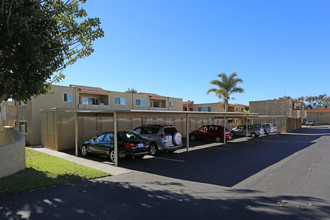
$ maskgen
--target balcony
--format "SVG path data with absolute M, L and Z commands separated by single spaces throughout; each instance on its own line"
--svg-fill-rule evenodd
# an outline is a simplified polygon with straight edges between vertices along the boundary
M 304 115 L 301 110 L 293 110 L 292 113 L 292 118 L 300 118 L 304 117 Z
M 91 109 L 106 110 L 110 110 L 110 106 L 108 105 L 91 105 L 83 104 L 79 104 L 78 108 L 81 109 Z

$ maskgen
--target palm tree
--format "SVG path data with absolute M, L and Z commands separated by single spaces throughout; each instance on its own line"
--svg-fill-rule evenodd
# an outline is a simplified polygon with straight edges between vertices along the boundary
M 132 89 L 128 88 L 125 92 L 126 93 L 133 93 L 137 94 L 138 92 L 135 88 L 134 90 L 134 86 Z
M 242 79 L 238 78 L 236 78 L 237 74 L 238 73 L 233 72 L 228 78 L 225 73 L 221 73 L 217 75 L 222 79 L 220 80 L 216 79 L 211 81 L 210 84 L 216 86 L 218 86 L 218 88 L 212 88 L 207 91 L 207 95 L 211 92 L 215 92 L 217 97 L 221 99 L 222 98 L 224 102 L 225 106 L 225 112 L 228 112 L 228 102 L 232 93 L 243 93 L 245 89 L 236 86 L 239 82 L 243 83 Z

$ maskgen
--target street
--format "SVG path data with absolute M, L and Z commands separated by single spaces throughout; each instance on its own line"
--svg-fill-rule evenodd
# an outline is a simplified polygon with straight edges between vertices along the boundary
M 330 126 L 316 126 L 303 128 L 291 133 L 265 136 L 247 140 L 243 138 L 231 141 L 225 145 L 221 143 L 193 142 L 190 150 L 181 149 L 173 154 L 165 153 L 157 157 L 147 156 L 143 159 L 129 159 L 121 161 L 120 166 L 132 170 L 132 172 L 69 185 L 65 185 L 41 189 L 17 195 L 0 198 L 0 219 L 330 219 Z

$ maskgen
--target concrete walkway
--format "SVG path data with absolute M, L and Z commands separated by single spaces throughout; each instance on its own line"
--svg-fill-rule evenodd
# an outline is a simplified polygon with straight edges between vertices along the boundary
M 112 175 L 118 175 L 132 172 L 132 170 L 127 169 L 119 167 L 115 167 L 112 163 L 103 163 L 80 157 L 76 157 L 76 156 L 61 152 L 41 147 L 31 147 L 31 149 L 41 152 L 49 154 L 72 162 L 90 167 L 99 170 L 106 172 Z

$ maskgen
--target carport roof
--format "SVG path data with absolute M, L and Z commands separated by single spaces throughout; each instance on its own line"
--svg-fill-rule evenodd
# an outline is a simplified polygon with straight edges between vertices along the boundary
M 261 116 L 257 113 L 253 113 L 231 112 L 212 112 L 190 111 L 172 111 L 144 110 L 119 110 L 115 111 L 111 110 L 93 110 L 73 109 L 67 109 L 66 112 L 77 113 L 77 115 L 91 115 L 95 114 L 96 115 L 111 114 L 116 113 L 118 117 L 158 117 L 162 116 L 175 117 L 185 117 L 183 116 L 192 117 L 223 117 L 227 118 L 246 117 L 259 117 Z

